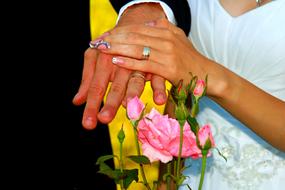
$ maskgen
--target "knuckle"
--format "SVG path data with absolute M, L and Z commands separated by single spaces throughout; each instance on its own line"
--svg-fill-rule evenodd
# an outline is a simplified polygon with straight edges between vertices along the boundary
M 165 41 L 163 45 L 164 45 L 166 51 L 168 52 L 172 52 L 174 50 L 175 46 L 173 42 L 171 41 Z
M 93 50 L 89 48 L 86 50 L 85 49 L 84 55 L 84 59 L 89 59 L 95 56 L 96 55 L 96 51 Z
M 136 39 L 136 34 L 132 32 L 131 32 L 127 35 L 126 36 L 126 40 L 129 41 L 134 41 L 132 40 Z
M 166 38 L 171 40 L 175 37 L 174 36 L 173 32 L 169 30 L 165 30 L 165 36 L 168 37 Z
M 113 83 L 112 86 L 111 90 L 112 92 L 117 94 L 122 95 L 124 91 L 124 88 L 121 84 L 117 83 Z
M 90 95 L 97 97 L 101 97 L 103 96 L 105 91 L 103 87 L 98 85 L 94 83 L 91 83 L 89 90 Z
M 108 54 L 100 53 L 97 60 L 97 64 L 99 65 L 99 64 L 104 67 L 108 67 L 110 70 L 110 67 L 113 65 L 109 63 L 111 63 L 112 56 Z

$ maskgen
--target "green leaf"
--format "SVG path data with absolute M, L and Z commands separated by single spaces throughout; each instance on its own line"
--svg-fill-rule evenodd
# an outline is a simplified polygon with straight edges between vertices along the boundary
M 127 189 L 132 182 L 133 181 L 134 181 L 138 182 L 139 178 L 138 180 L 138 169 L 133 169 L 129 170 L 124 170 L 124 182 L 123 180 L 124 188 L 126 188 Z
M 149 158 L 143 155 L 130 155 L 132 156 L 128 156 L 128 158 L 135 162 L 139 164 L 151 164 L 151 163 L 149 159 Z
M 103 162 L 103 163 L 100 164 L 100 168 L 98 172 L 99 173 L 106 175 L 110 178 L 113 179 L 120 179 L 122 175 L 122 171 L 121 173 L 120 170 L 114 170 L 108 166 L 108 165 Z
M 121 169 L 115 169 L 113 174 L 117 175 L 115 176 L 117 177 L 113 178 L 116 184 L 120 184 L 120 181 L 125 179 L 126 177 L 126 173 L 125 175 L 124 170 L 122 173 Z
M 100 165 L 100 164 L 105 162 L 106 161 L 115 157 L 118 157 L 115 155 L 103 155 L 105 156 L 101 156 L 97 159 L 96 164 L 96 165 Z

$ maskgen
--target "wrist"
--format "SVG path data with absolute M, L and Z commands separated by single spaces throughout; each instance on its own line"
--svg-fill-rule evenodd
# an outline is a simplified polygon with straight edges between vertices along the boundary
M 205 79 L 206 75 L 208 75 L 207 94 L 207 96 L 216 100 L 220 100 L 224 99 L 228 96 L 231 96 L 232 92 L 231 86 L 232 82 L 231 83 L 232 78 L 229 71 L 226 69 L 221 65 L 211 60 L 207 59 L 200 65 L 204 68 L 200 69 L 202 70 L 201 79 Z
M 139 24 L 144 23 L 148 21 L 157 20 L 157 19 L 166 18 L 166 16 L 163 9 L 160 5 L 159 3 L 154 3 L 148 2 L 150 3 L 143 3 L 135 4 L 127 8 L 121 16 L 120 20 L 118 21 L 118 25 L 126 24 L 130 23 L 131 24 Z

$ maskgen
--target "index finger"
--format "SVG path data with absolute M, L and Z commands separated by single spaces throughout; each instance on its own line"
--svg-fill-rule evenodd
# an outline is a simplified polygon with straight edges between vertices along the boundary
M 106 54 L 100 53 L 98 57 L 96 68 L 93 80 L 92 81 L 89 88 L 87 99 L 84 111 L 83 116 L 82 124 L 84 128 L 89 129 L 93 129 L 96 127 L 97 123 L 97 115 L 104 97 L 112 72 L 112 68 L 113 66 L 111 62 L 111 56 Z

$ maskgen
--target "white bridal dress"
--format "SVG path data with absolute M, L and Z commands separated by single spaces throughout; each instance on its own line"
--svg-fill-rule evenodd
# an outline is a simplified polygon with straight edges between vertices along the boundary
M 204 55 L 228 68 L 270 94 L 284 101 L 285 101 L 285 0 L 279 0 L 273 1 L 236 17 L 231 16 L 221 5 L 219 0 L 188 0 L 191 8 L 192 22 L 190 35 L 189 37 L 197 49 Z M 209 123 L 212 127 L 215 141 L 217 146 L 222 153 L 227 158 L 227 162 L 218 154 L 216 150 L 213 150 L 213 156 L 208 159 L 206 172 L 203 186 L 203 190 L 280 190 L 285 189 L 285 153 L 277 150 L 261 138 L 217 104 L 208 98 L 201 99 L 201 108 L 198 118 L 200 124 L 204 124 Z M 194 160 L 188 159 L 185 165 L 190 166 L 183 172 L 188 178 L 184 181 L 194 190 L 198 189 L 200 174 L 200 166 L 201 160 Z M 180 188 L 186 190 L 186 185 Z M 255 99 L 259 97 L 251 97 Z

